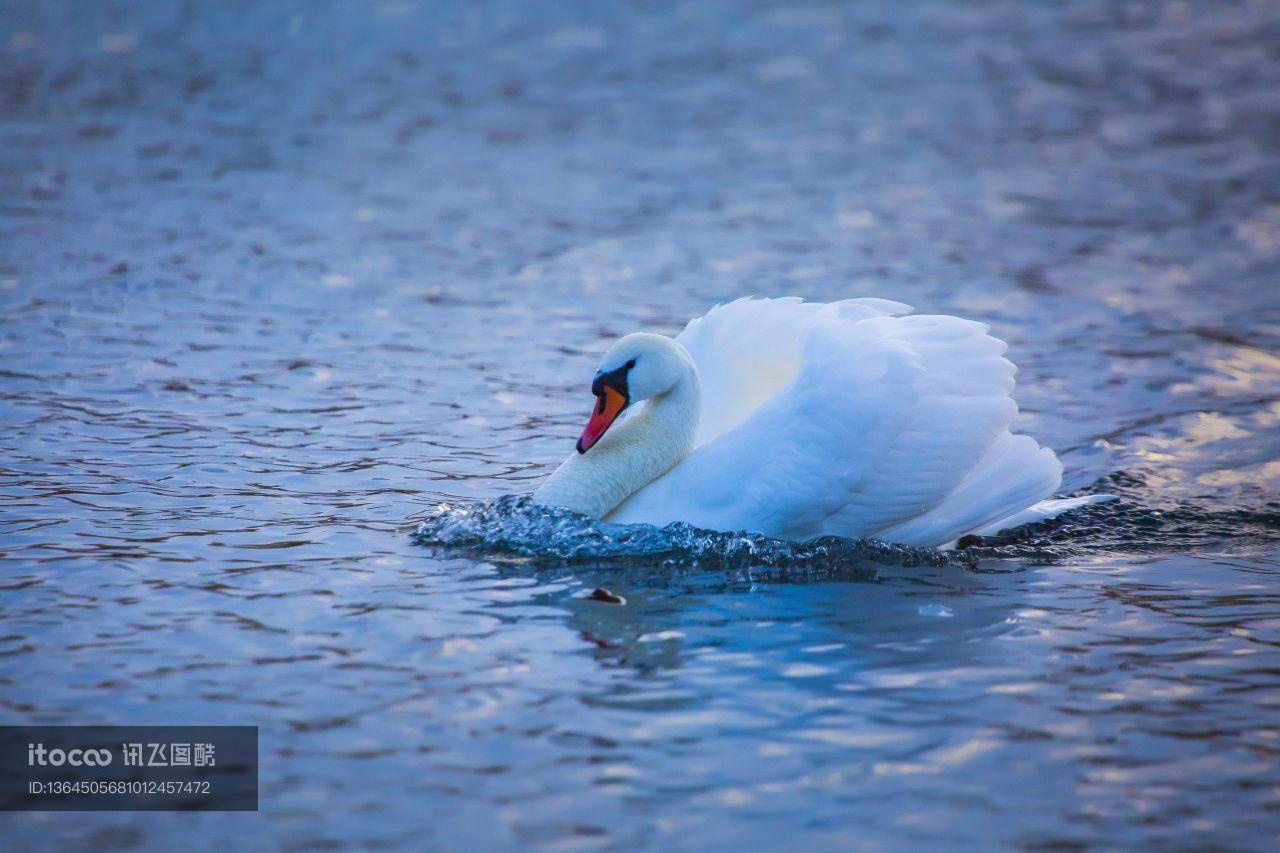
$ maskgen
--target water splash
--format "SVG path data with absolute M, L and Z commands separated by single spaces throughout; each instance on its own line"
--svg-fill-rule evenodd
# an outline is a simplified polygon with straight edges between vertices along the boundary
M 413 537 L 417 543 L 492 558 L 521 558 L 547 566 L 608 561 L 723 569 L 768 568 L 831 570 L 846 570 L 870 565 L 915 566 L 972 565 L 973 558 L 964 552 L 902 546 L 877 541 L 828 536 L 798 543 L 747 533 L 709 531 L 678 522 L 661 528 L 650 525 L 622 525 L 595 520 L 567 510 L 538 505 L 526 496 L 505 496 L 493 501 L 436 505 L 420 523 Z
M 1204 506 L 1189 501 L 1153 508 L 1141 499 L 1151 491 L 1140 473 L 1116 473 L 1097 482 L 1088 490 L 1115 494 L 1118 500 L 1079 508 L 1051 520 L 1030 524 L 990 537 L 963 536 L 956 550 L 902 546 L 875 540 L 825 536 L 800 543 L 743 532 L 717 532 L 677 523 L 662 527 L 606 523 L 567 510 L 538 505 L 526 496 L 505 496 L 493 501 L 438 504 L 427 513 L 414 534 L 416 543 L 498 560 L 529 562 L 545 566 L 604 562 L 723 569 L 766 568 L 841 571 L 875 566 L 959 566 L 977 568 L 980 560 L 997 559 L 1036 563 L 1056 562 L 1084 556 L 1151 554 L 1220 547 L 1237 547 L 1280 541 L 1280 503 L 1268 503 L 1262 508 Z

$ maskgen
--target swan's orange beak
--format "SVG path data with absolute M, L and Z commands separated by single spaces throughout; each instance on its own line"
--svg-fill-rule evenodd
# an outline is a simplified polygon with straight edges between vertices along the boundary
M 580 454 L 584 453 L 597 443 L 629 403 L 626 394 L 608 385 L 601 385 L 597 395 L 597 404 L 576 445 L 576 449 Z

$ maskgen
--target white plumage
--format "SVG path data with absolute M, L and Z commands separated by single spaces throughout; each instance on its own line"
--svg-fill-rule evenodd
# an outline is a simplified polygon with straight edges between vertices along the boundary
M 1007 345 L 988 335 L 986 325 L 951 316 L 911 315 L 909 306 L 881 299 L 856 299 L 824 304 L 785 299 L 739 299 L 694 319 L 676 339 L 694 365 L 692 377 L 675 374 L 669 390 L 654 395 L 643 411 L 633 412 L 583 456 L 571 457 L 534 496 L 542 502 L 567 505 L 621 523 L 665 524 L 678 521 L 709 529 L 750 531 L 797 541 L 826 534 L 878 538 L 910 545 L 942 545 L 968 532 L 996 530 L 1052 494 L 1061 483 L 1062 466 L 1052 451 L 1008 430 L 1018 410 L 1011 398 L 1016 367 L 1002 356 Z M 624 338 L 607 355 L 601 370 L 667 357 L 649 335 Z M 593 477 L 636 481 L 621 489 L 630 496 L 606 508 L 577 497 L 591 490 Z M 663 403 L 700 385 L 701 407 Z M 631 475 L 626 462 L 631 455 L 649 458 L 648 472 Z M 668 382 L 640 366 L 632 376 L 661 388 Z M 1043 518 L 1084 502 L 1071 500 L 1026 516 Z M 672 458 L 654 469 L 653 458 Z

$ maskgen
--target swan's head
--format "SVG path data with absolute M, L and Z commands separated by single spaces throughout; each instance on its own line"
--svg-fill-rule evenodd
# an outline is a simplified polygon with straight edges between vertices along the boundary
M 693 366 L 690 357 L 681 345 L 669 337 L 651 333 L 632 333 L 621 338 L 607 351 L 593 380 L 591 390 L 597 398 L 596 406 L 576 446 L 579 453 L 585 453 L 596 444 L 623 411 L 631 404 L 670 392 L 687 374 Z

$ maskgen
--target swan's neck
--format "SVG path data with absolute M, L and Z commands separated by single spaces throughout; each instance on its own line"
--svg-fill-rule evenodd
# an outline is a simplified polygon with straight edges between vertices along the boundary
M 534 500 L 545 505 L 560 506 L 596 518 L 602 518 L 634 493 L 678 464 L 691 452 L 701 407 L 701 390 L 696 368 L 689 364 L 689 371 L 672 389 L 645 402 L 642 409 L 616 425 L 586 454 L 571 454 L 534 493 Z

